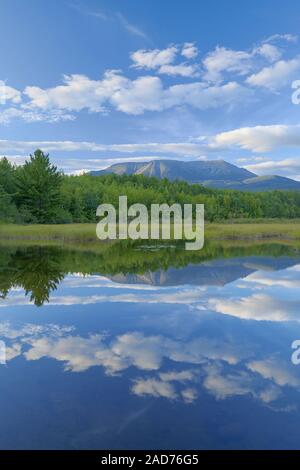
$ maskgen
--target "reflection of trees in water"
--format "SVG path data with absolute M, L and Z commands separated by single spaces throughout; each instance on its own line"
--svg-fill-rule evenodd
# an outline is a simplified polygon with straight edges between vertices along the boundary
M 254 255 L 259 256 L 299 256 L 299 249 L 294 246 L 275 244 L 254 244 L 245 246 L 220 244 L 206 244 L 203 250 L 197 251 L 185 251 L 182 247 L 176 249 L 172 248 L 156 249 L 152 247 L 146 249 L 139 249 L 136 243 L 126 242 L 103 246 L 102 251 L 97 252 L 65 249 L 54 247 L 0 248 L 0 298 L 5 298 L 11 288 L 22 287 L 35 305 L 40 306 L 49 301 L 50 294 L 56 289 L 67 273 L 79 272 L 85 274 L 97 273 L 102 275 L 129 274 L 142 274 L 162 270 L 166 270 L 171 267 L 182 268 L 190 264 L 200 264 L 205 261 L 221 258 L 241 257 Z
M 11 257 L 7 266 L 0 273 L 0 289 L 1 297 L 5 298 L 11 288 L 16 287 L 22 287 L 25 291 L 26 295 L 30 295 L 30 299 L 35 305 L 40 306 L 49 301 L 50 293 L 55 290 L 60 282 L 64 277 L 64 273 L 61 266 L 59 252 L 51 249 L 39 248 L 31 248 L 24 250 L 17 250 Z

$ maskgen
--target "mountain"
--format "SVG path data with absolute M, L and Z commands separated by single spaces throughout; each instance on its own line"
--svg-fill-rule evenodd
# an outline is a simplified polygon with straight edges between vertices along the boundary
M 300 190 L 300 182 L 285 177 L 273 175 L 269 176 L 259 176 L 243 168 L 238 167 L 223 160 L 205 161 L 188 161 L 186 162 L 174 160 L 156 160 L 147 162 L 128 162 L 115 164 L 103 170 L 90 172 L 91 175 L 96 176 L 112 173 L 119 175 L 141 175 L 160 178 L 167 178 L 170 180 L 183 180 L 189 183 L 199 183 L 207 187 L 223 189 L 235 189 L 245 191 L 264 191 L 277 189 L 282 190 Z

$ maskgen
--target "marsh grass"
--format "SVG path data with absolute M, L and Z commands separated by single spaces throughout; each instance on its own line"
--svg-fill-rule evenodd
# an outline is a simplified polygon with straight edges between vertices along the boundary
M 67 244 L 86 245 L 98 247 L 116 242 L 112 241 L 100 241 L 96 235 L 96 224 L 80 224 L 26 225 L 0 224 L 0 239 L 2 242 L 17 241 L 25 241 L 29 244 L 62 245 Z M 238 223 L 205 223 L 205 242 L 212 240 L 246 240 L 253 241 L 277 239 L 282 240 L 300 240 L 300 221 L 270 221 L 266 221 L 251 223 L 242 221 Z

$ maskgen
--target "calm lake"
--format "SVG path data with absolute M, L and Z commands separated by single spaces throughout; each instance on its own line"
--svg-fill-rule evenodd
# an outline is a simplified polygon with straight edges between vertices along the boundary
M 300 367 L 292 363 L 292 342 L 300 337 L 300 247 L 279 244 L 239 246 L 210 246 L 199 252 L 185 252 L 182 248 L 117 244 L 97 252 L 46 247 L 1 247 L 0 252 L 0 320 L 1 359 L 0 370 L 0 449 L 271 449 L 300 448 Z

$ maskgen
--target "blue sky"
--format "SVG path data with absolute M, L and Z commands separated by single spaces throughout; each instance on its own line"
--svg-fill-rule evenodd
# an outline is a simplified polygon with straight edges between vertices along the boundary
M 15 163 L 22 163 L 25 157 L 37 147 L 49 152 L 54 162 L 67 173 L 102 168 L 119 161 L 141 161 L 156 158 L 226 160 L 261 174 L 278 174 L 300 179 L 300 105 L 292 104 L 292 83 L 300 78 L 300 47 L 298 38 L 300 14 L 300 4 L 295 0 L 218 1 L 178 0 L 108 0 L 52 0 L 0 0 L 0 36 L 2 47 L 0 85 L 0 155 L 6 155 Z

